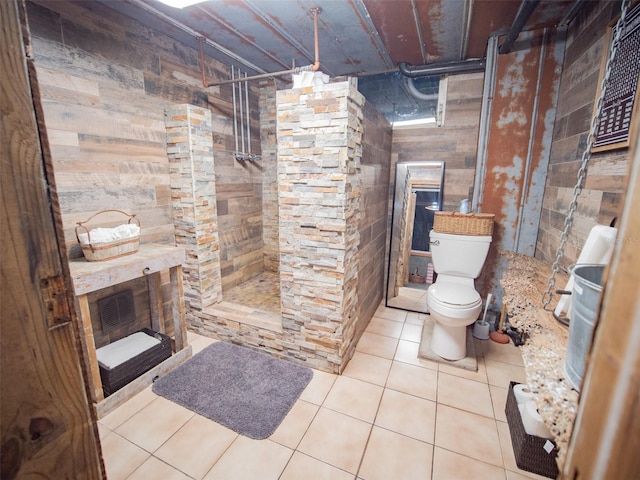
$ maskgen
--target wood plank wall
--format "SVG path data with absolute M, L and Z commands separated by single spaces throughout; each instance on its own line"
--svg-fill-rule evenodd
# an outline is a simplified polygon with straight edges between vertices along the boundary
M 390 125 L 383 115 L 373 108 L 369 103 L 365 102 L 364 115 L 363 149 L 361 163 L 361 216 L 358 228 L 360 232 L 358 284 L 357 289 L 360 317 L 354 333 L 358 339 L 382 300 L 386 285 L 384 284 L 386 263 L 385 258 L 387 235 L 387 217 L 389 190 L 391 176 L 391 153 L 392 133 Z
M 618 242 L 615 247 L 601 303 L 598 322 L 595 328 L 592 350 L 589 354 L 579 406 L 566 461 L 560 479 L 565 480 L 615 479 L 637 479 L 640 470 L 640 404 L 638 397 L 640 390 L 640 351 L 637 346 L 640 341 L 640 257 L 637 252 L 640 235 L 640 223 L 635 209 L 640 202 L 640 124 L 636 123 L 631 143 L 630 160 L 631 164 L 629 187 L 621 216 L 619 236 L 625 241 Z M 636 102 L 633 115 L 640 115 L 640 103 Z
M 407 161 L 445 161 L 444 202 L 443 210 L 456 210 L 463 198 L 471 198 L 472 189 L 475 175 L 475 166 L 478 138 L 478 132 L 483 90 L 483 73 L 473 73 L 449 76 L 444 126 L 439 127 L 405 128 L 393 130 L 392 152 L 398 162 Z
M 136 213 L 142 224 L 142 242 L 174 244 L 174 237 L 164 119 L 164 109 L 168 104 L 185 103 L 208 107 L 212 113 L 218 211 L 220 226 L 223 287 L 230 287 L 262 271 L 262 175 L 257 165 L 240 165 L 233 156 L 235 146 L 231 116 L 231 86 L 203 89 L 200 78 L 198 52 L 111 9 L 99 2 L 47 1 L 28 2 L 29 21 L 33 36 L 36 65 L 42 85 L 43 102 L 61 205 L 66 243 L 71 257 L 81 256 L 74 234 L 75 224 L 106 208 L 116 208 Z M 252 87 L 250 98 L 252 115 L 252 151 L 260 153 L 257 85 Z M 229 78 L 228 67 L 208 58 L 206 64 L 208 80 Z M 121 217 L 101 217 L 101 226 L 117 225 Z
M 596 94 L 600 87 L 598 81 L 605 42 L 605 38 L 608 22 L 620 12 L 618 2 L 585 2 L 585 6 L 569 27 L 551 153 L 535 256 L 552 263 L 555 258 L 570 201 L 590 128 Z M 580 196 L 572 227 L 561 263 L 565 267 L 576 262 L 591 228 L 597 224 L 609 225 L 614 217 L 620 217 L 629 168 L 628 161 L 628 149 L 592 154 L 584 189 Z

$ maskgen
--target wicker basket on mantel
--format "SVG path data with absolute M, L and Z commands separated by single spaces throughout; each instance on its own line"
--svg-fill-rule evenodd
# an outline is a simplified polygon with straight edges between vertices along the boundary
M 492 236 L 495 214 L 481 213 L 475 213 L 467 214 L 456 212 L 447 212 L 435 211 L 433 230 L 439 233 L 464 235 L 481 236 Z
M 112 242 L 96 243 L 91 242 L 90 230 L 84 225 L 99 215 L 110 212 L 115 212 L 120 213 L 128 217 L 128 223 L 130 224 L 135 221 L 140 228 L 140 222 L 135 214 L 129 214 L 120 210 L 103 210 L 93 215 L 88 219 L 82 222 L 77 222 L 77 226 L 75 229 L 76 237 L 85 257 L 89 261 L 103 261 L 134 253 L 138 251 L 139 247 L 139 235 L 134 237 Z M 88 243 L 80 243 L 79 232 L 82 228 L 87 235 Z

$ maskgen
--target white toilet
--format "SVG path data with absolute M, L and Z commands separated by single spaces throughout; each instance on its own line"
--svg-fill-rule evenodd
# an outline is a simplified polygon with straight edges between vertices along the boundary
M 492 236 L 474 236 L 438 233 L 432 230 L 430 234 L 430 247 L 434 269 L 438 275 L 435 283 L 427 289 L 427 306 L 434 323 L 434 327 L 431 342 L 431 350 L 440 357 L 449 360 L 460 360 L 466 356 L 466 327 L 477 320 L 482 308 L 482 301 L 479 294 L 475 289 L 474 280 L 479 276 L 487 256 Z

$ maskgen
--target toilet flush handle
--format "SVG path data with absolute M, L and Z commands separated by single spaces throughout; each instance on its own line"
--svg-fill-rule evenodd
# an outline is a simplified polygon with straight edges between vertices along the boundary
M 433 240 L 435 241 L 430 241 L 431 246 L 432 245 L 439 246 L 439 240 Z

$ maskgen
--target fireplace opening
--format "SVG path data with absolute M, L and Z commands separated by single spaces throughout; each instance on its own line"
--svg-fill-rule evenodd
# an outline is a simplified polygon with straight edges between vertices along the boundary
M 99 299 L 97 303 L 103 332 L 109 332 L 119 328 L 124 325 L 134 323 L 136 318 L 135 313 L 133 294 L 131 288 Z

